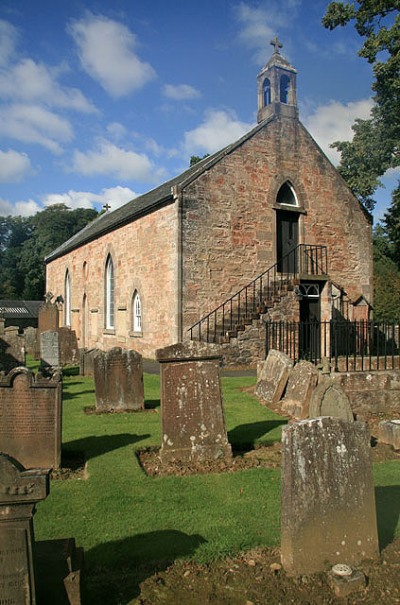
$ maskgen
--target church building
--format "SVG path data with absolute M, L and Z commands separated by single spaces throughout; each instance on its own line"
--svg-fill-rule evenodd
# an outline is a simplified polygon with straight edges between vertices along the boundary
M 296 71 L 280 53 L 281 44 L 275 38 L 273 55 L 258 75 L 258 124 L 235 142 L 194 165 L 183 173 L 112 212 L 106 212 L 46 257 L 46 289 L 64 301 L 60 308 L 60 324 L 75 330 L 80 347 L 107 350 L 116 346 L 135 350 L 148 358 L 154 358 L 157 348 L 191 339 L 215 343 L 220 346 L 227 363 L 253 363 L 263 357 L 266 322 L 281 320 L 308 322 L 328 321 L 333 317 L 367 320 L 372 298 L 372 222 L 370 216 L 353 195 L 344 181 L 299 120 L 297 102 Z

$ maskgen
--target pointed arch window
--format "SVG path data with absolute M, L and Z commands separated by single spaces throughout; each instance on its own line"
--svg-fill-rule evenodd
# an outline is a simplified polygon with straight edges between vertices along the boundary
M 289 98 L 290 78 L 286 75 L 282 75 L 280 79 L 280 101 L 285 104 L 288 104 L 289 100 Z
M 114 329 L 114 267 L 111 255 L 108 255 L 106 263 L 105 276 L 105 329 Z
M 271 104 L 271 84 L 269 78 L 265 78 L 263 84 L 263 100 L 264 106 Z
M 65 302 L 64 309 L 64 322 L 65 326 L 71 326 L 71 283 L 69 271 L 67 270 L 65 275 L 64 292 L 64 298 Z
M 298 206 L 296 195 L 293 188 L 289 182 L 285 182 L 280 188 L 277 195 L 277 203 L 282 204 L 294 206 Z
M 133 299 L 132 307 L 133 313 L 133 332 L 142 332 L 142 305 L 140 296 L 137 290 L 134 292 Z

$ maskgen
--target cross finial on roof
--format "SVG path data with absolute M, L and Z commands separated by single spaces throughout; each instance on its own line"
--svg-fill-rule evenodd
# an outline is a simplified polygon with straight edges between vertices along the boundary
M 278 50 L 284 46 L 282 44 L 278 39 L 276 35 L 275 38 L 272 40 L 271 40 L 270 44 L 274 46 L 274 53 L 276 54 L 280 54 Z
M 111 206 L 107 203 L 103 205 L 103 207 L 106 212 L 111 209 Z

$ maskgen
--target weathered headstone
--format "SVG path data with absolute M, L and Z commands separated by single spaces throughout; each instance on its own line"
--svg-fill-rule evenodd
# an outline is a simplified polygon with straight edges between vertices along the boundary
M 220 368 L 221 356 L 208 353 L 196 347 L 194 343 L 173 345 L 156 351 L 157 360 L 161 363 L 161 396 L 162 430 L 161 461 L 166 464 L 173 462 L 195 462 L 229 459 L 232 454 L 226 431 L 220 382 Z
M 25 364 L 25 341 L 24 336 L 19 334 L 18 327 L 9 326 L 5 329 L 3 334 L 0 338 L 0 370 L 7 372 L 14 368 Z
M 60 367 L 60 358 L 59 339 L 59 335 L 57 331 L 45 331 L 40 334 L 40 366 L 43 371 L 48 369 Z
M 29 326 L 24 329 L 25 344 L 25 348 L 26 352 L 27 353 L 34 356 L 35 355 L 37 338 L 37 329 L 31 326 Z
M 13 370 L 6 376 L 0 377 L 0 451 L 6 452 L 17 459 L 26 468 L 59 468 L 61 461 L 61 434 L 62 402 L 62 387 L 60 376 L 56 375 L 52 380 L 42 378 L 38 374 L 35 381 L 34 374 L 27 369 L 20 367 Z
M 316 388 L 312 394 L 309 406 L 309 417 L 314 418 L 322 416 L 330 416 L 340 418 L 349 422 L 353 422 L 354 416 L 350 404 L 349 398 L 340 386 L 333 379 L 324 379 Z
M 115 347 L 106 352 L 100 352 L 94 358 L 94 370 L 96 401 L 96 410 L 100 412 L 115 411 L 138 411 L 144 409 L 143 361 L 141 355 L 137 352 L 133 350 L 125 350 L 119 347 Z
M 400 450 L 400 419 L 395 420 L 381 421 L 379 424 L 378 440 L 383 443 L 391 445 L 395 450 Z
M 289 377 L 284 398 L 281 402 L 282 412 L 287 413 L 297 419 L 304 419 L 309 417 L 309 405 L 312 394 L 318 383 L 318 371 L 313 363 L 303 360 L 294 366 Z
M 293 361 L 284 353 L 274 350 L 270 350 L 265 361 L 259 363 L 258 370 L 256 390 L 256 395 L 268 405 L 273 406 L 277 404 L 281 398 L 288 381 L 289 374 L 293 366 Z
M 0 603 L 6 605 L 36 605 L 36 597 L 34 559 L 34 542 L 33 519 L 36 503 L 46 498 L 49 492 L 49 471 L 44 469 L 25 470 L 18 462 L 4 453 L 0 453 Z
M 94 377 L 94 359 L 97 355 L 103 353 L 99 349 L 93 348 L 95 349 L 80 349 L 80 374 L 83 376 L 89 376 Z
M 60 362 L 62 364 L 72 363 L 77 363 L 79 359 L 79 354 L 76 333 L 75 331 L 68 327 L 60 327 L 58 330 L 59 340 Z
M 287 572 L 293 575 L 307 574 L 322 571 L 337 563 L 345 563 L 351 566 L 358 566 L 363 559 L 374 558 L 378 555 L 378 540 L 374 489 L 370 451 L 370 435 L 366 424 L 359 422 L 350 423 L 338 418 L 322 417 L 298 422 L 284 428 L 282 435 L 281 548 L 282 564 Z
M 36 360 L 40 358 L 40 336 L 42 332 L 51 331 L 53 332 L 58 331 L 59 325 L 59 311 L 56 303 L 51 302 L 52 295 L 49 292 L 46 296 L 46 302 L 41 305 L 39 309 L 38 316 L 38 328 L 37 347 L 35 356 Z

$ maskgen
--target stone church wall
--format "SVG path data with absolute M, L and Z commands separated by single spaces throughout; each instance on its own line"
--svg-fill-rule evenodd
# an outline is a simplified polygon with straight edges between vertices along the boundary
M 71 282 L 71 305 L 72 329 L 76 330 L 79 348 L 97 348 L 105 350 L 117 346 L 138 351 L 145 357 L 153 357 L 155 350 L 177 341 L 178 309 L 176 284 L 177 280 L 177 252 L 178 242 L 176 205 L 170 204 L 77 249 L 47 265 L 47 288 L 56 296 L 60 294 L 65 298 L 64 285 L 65 275 L 68 268 Z M 115 282 L 115 330 L 106 330 L 104 312 L 105 266 L 108 253 L 112 254 Z M 132 300 L 135 289 L 139 292 L 142 305 L 143 327 L 141 335 L 132 331 Z M 65 324 L 61 317 L 60 325 Z
M 280 187 L 286 180 L 291 183 L 297 195 L 299 206 L 299 243 L 328 246 L 329 276 L 345 290 L 353 300 L 362 294 L 372 303 L 372 266 L 371 223 L 336 171 L 298 121 L 291 119 L 275 119 L 193 182 L 183 191 L 183 333 L 187 334 L 188 328 L 276 262 L 276 198 Z M 330 301 L 325 299 L 322 303 L 322 319 L 329 319 Z

